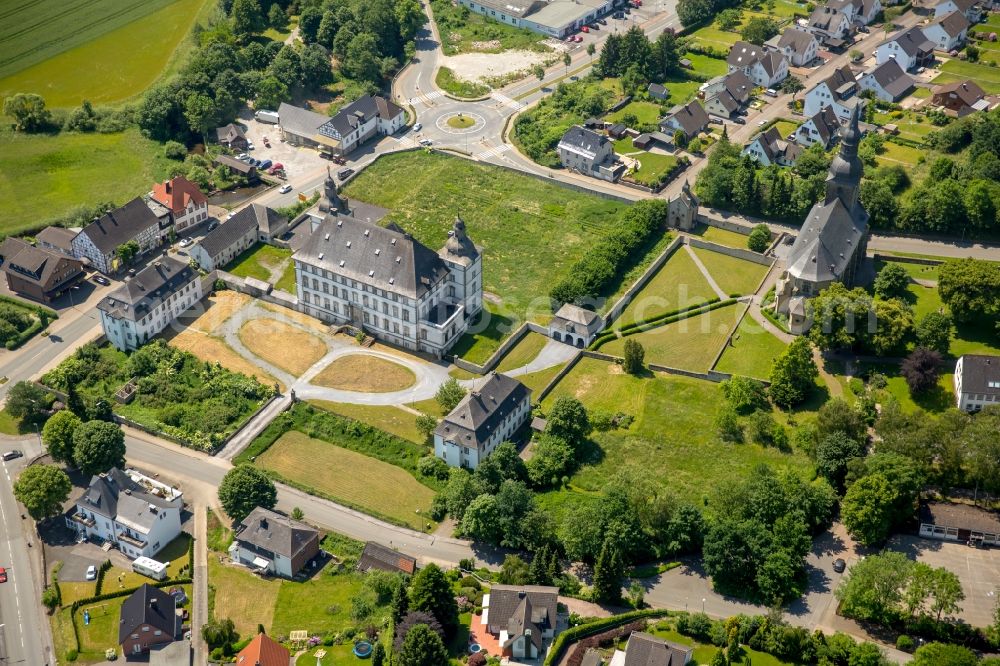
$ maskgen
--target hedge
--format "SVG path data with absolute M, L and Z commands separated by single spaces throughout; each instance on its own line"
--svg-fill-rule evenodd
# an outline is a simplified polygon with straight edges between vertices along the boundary
M 4 295 L 0 294 L 0 302 L 7 303 L 30 310 L 38 314 L 43 314 L 51 320 L 58 319 L 58 315 L 55 311 L 43 306 L 27 302 Z
M 567 629 L 557 636 L 542 666 L 554 666 L 561 658 L 564 652 L 570 644 L 603 631 L 640 619 L 663 617 L 670 615 L 670 611 L 659 609 L 646 609 L 626 613 L 608 618 L 603 618 L 599 620 Z
M 101 594 L 106 573 L 112 566 L 110 559 L 106 559 L 100 566 L 98 570 L 97 579 L 95 589 L 95 595 L 99 596 Z
M 58 314 L 54 311 L 48 308 L 38 305 L 32 304 L 4 295 L 0 295 L 0 303 L 6 303 L 19 308 L 35 313 L 38 317 L 28 328 L 18 334 L 18 336 L 7 341 L 4 345 L 6 349 L 11 350 L 17 349 L 34 336 L 46 328 L 51 320 L 58 319 Z
M 591 345 L 592 350 L 617 337 L 617 333 L 624 334 L 643 325 L 653 323 L 659 322 L 669 317 L 675 316 L 681 313 L 690 312 L 703 308 L 719 300 L 717 296 L 705 301 L 689 306 L 650 316 L 613 330 L 607 330 L 595 338 Z

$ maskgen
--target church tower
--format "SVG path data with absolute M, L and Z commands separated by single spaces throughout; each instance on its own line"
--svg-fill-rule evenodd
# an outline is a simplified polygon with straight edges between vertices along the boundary
M 328 166 L 327 177 L 324 182 L 324 195 L 320 202 L 319 209 L 321 212 L 335 215 L 339 213 L 342 214 L 348 214 L 346 202 L 340 197 L 338 187 Z
M 849 211 L 853 211 L 858 203 L 860 184 L 863 173 L 863 166 L 858 154 L 858 147 L 861 136 L 858 123 L 860 105 L 856 105 L 852 110 L 848 125 L 841 130 L 841 146 L 838 154 L 832 161 L 826 181 L 826 193 L 825 204 L 831 204 L 838 198 Z

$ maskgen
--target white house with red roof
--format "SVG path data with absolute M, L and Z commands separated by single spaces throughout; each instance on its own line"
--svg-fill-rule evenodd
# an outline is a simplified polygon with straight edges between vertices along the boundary
M 170 180 L 155 184 L 153 190 L 150 194 L 150 200 L 168 210 L 173 228 L 178 232 L 207 220 L 208 216 L 208 202 L 207 198 L 196 185 L 182 176 L 177 176 Z

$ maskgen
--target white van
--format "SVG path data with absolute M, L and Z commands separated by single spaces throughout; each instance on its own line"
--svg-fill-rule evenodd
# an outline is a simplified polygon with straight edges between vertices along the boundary
M 255 118 L 259 121 L 274 124 L 279 124 L 279 116 L 277 112 L 268 110 L 260 110 L 255 113 Z
M 156 580 L 165 580 L 167 573 L 167 565 L 163 563 L 144 556 L 134 559 L 132 566 L 134 572 L 147 576 Z

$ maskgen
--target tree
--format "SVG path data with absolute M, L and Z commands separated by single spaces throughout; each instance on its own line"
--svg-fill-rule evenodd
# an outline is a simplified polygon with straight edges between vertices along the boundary
M 918 346 L 938 352 L 943 355 L 948 353 L 952 334 L 954 328 L 951 317 L 947 314 L 935 311 L 927 313 L 918 323 L 915 330 Z
M 623 367 L 628 374 L 638 375 L 644 370 L 644 349 L 641 344 L 636 341 L 633 338 L 629 337 L 625 339 L 624 348 L 624 362 Z
M 383 644 L 378 640 L 373 647 L 372 656 L 372 666 L 385 666 L 387 657 Z
M 409 610 L 409 598 L 407 590 L 404 585 L 400 585 L 393 589 L 392 599 L 390 604 L 392 614 L 393 624 L 398 625 L 407 614 Z
M 905 294 L 910 281 L 909 275 L 900 263 L 888 263 L 878 272 L 873 285 L 875 294 L 881 298 L 892 298 L 901 296 Z
M 921 393 L 937 386 L 940 368 L 943 361 L 941 355 L 938 351 L 917 347 L 901 362 L 901 373 L 905 378 L 911 394 Z
M 289 94 L 288 87 L 275 76 L 267 76 L 258 83 L 255 98 L 255 104 L 256 108 L 265 109 L 276 109 L 281 103 L 289 98 Z
M 888 551 L 880 554 L 871 555 L 853 564 L 835 593 L 841 604 L 841 610 L 845 616 L 860 620 L 882 623 L 891 622 L 897 615 L 914 563 L 903 553 Z
M 897 492 L 885 476 L 876 473 L 863 477 L 849 487 L 841 505 L 841 519 L 848 532 L 863 545 L 872 546 L 881 544 L 888 538 L 893 522 L 896 504 L 899 499 Z
M 822 437 L 836 433 L 843 433 L 852 439 L 860 442 L 866 440 L 867 430 L 866 424 L 859 413 L 842 398 L 836 398 L 824 404 L 817 414 L 816 424 L 818 436 Z
M 471 501 L 464 511 L 460 526 L 462 534 L 471 539 L 478 541 L 482 541 L 493 544 L 497 544 L 502 540 L 503 534 L 499 524 L 500 508 L 496 496 L 492 494 L 481 494 Z
M 591 426 L 588 415 L 584 406 L 578 399 L 566 395 L 558 397 L 547 417 L 545 433 L 564 440 L 574 447 L 585 439 L 591 431 Z
M 849 658 L 848 666 L 889 666 L 890 663 L 886 658 L 881 649 L 876 644 L 868 642 L 863 642 L 855 645 Z
M 451 586 L 441 569 L 435 564 L 431 563 L 416 574 L 413 579 L 410 592 L 410 609 L 429 612 L 437 619 L 448 637 L 453 636 L 458 626 L 458 609 Z
M 83 421 L 73 413 L 67 410 L 61 410 L 47 420 L 42 430 L 42 440 L 48 453 L 56 461 L 74 465 L 73 455 L 74 445 L 73 434 Z
M 302 521 L 304 517 L 304 513 L 302 509 L 298 507 L 294 507 L 291 513 L 290 512 L 290 517 L 294 520 L 298 521 Z
M 562 59 L 564 65 L 566 70 L 566 74 L 568 75 L 568 69 L 572 62 L 572 58 L 569 53 L 570 52 L 565 52 Z
M 4 99 L 3 114 L 14 119 L 14 130 L 24 132 L 34 132 L 44 129 L 49 123 L 51 119 L 51 114 L 46 108 L 45 101 L 40 95 L 20 93 Z
M 202 627 L 202 636 L 208 645 L 210 649 L 229 646 L 239 640 L 239 635 L 236 631 L 235 626 L 232 620 L 227 618 L 210 621 Z
M 738 443 L 743 441 L 743 431 L 738 418 L 736 410 L 728 402 L 720 407 L 716 415 L 714 423 L 718 436 L 723 442 L 734 442 Z
M 721 389 L 728 402 L 738 414 L 744 415 L 749 414 L 759 409 L 765 409 L 769 407 L 766 390 L 763 384 L 757 380 L 743 376 L 737 375 L 721 383 Z
M 328 49 L 318 44 L 311 44 L 300 50 L 300 67 L 301 79 L 306 87 L 310 89 L 317 89 L 333 81 L 333 74 Z
M 532 70 L 536 78 L 540 81 L 544 80 L 545 74 L 545 68 L 539 64 L 534 66 Z
M 105 472 L 114 467 L 120 468 L 124 466 L 126 450 L 123 431 L 115 424 L 103 421 L 90 421 L 80 425 L 73 433 L 73 460 L 82 473 L 88 476 Z
M 233 24 L 233 33 L 238 39 L 245 41 L 251 35 L 263 31 L 265 27 L 263 12 L 257 0 L 234 0 L 230 13 Z
M 593 597 L 595 601 L 609 603 L 618 603 L 621 599 L 621 580 L 624 575 L 624 563 L 619 550 L 606 539 L 594 567 L 593 584 Z
M 815 379 L 818 375 L 818 370 L 812 357 L 810 341 L 804 337 L 797 337 L 774 361 L 770 376 L 769 397 L 778 405 L 788 408 L 803 402 L 813 390 Z
M 6 407 L 9 414 L 15 418 L 31 423 L 39 421 L 50 403 L 47 393 L 43 389 L 33 382 L 27 381 L 20 381 L 13 385 L 8 393 Z
M 440 636 L 425 625 L 415 625 L 407 633 L 398 657 L 398 666 L 439 666 L 448 662 L 449 657 L 448 652 Z
M 115 253 L 122 265 L 128 265 L 139 252 L 139 248 L 138 243 L 134 240 L 130 240 L 116 248 Z
M 789 75 L 780 85 L 780 90 L 784 93 L 793 95 L 793 101 L 796 94 L 805 88 L 805 86 L 801 80 L 794 76 Z
M 592 62 L 594 56 L 596 52 L 596 47 L 593 43 L 589 43 L 587 47 L 586 51 Z
M 189 96 L 185 102 L 184 109 L 184 115 L 191 129 L 202 135 L 204 141 L 210 127 L 215 126 L 216 110 L 213 100 L 206 95 L 197 93 Z M 123 263 L 128 263 L 129 259 L 122 257 Z M 124 249 L 129 244 L 127 243 L 118 249 Z
M 933 642 L 924 645 L 917 649 L 911 662 L 911 666 L 975 666 L 980 662 L 975 654 L 967 648 L 959 645 Z
M 467 392 L 459 385 L 457 379 L 450 378 L 442 384 L 435 395 L 435 399 L 441 407 L 443 411 L 448 412 L 452 411 L 464 397 Z
M 741 30 L 740 35 L 746 41 L 756 45 L 761 46 L 768 40 L 778 34 L 779 28 L 776 22 L 772 19 L 764 17 L 755 16 L 750 19 Z
M 747 247 L 754 252 L 762 253 L 770 246 L 771 240 L 771 236 L 769 228 L 766 224 L 762 223 L 754 226 L 748 237 L 747 243 Z
M 857 439 L 851 438 L 847 433 L 839 431 L 827 435 L 819 441 L 816 451 L 816 461 L 817 471 L 821 474 L 837 489 L 842 492 L 849 462 L 853 459 L 863 455 L 863 448 Z
M 224 509 L 233 521 L 238 523 L 244 519 L 257 507 L 271 509 L 275 506 L 277 499 L 277 493 L 273 482 L 268 478 L 264 472 L 248 464 L 240 464 L 227 472 L 218 488 L 218 497 Z
M 708 20 L 711 16 L 713 11 L 713 4 L 711 0 L 678 0 L 677 7 L 677 13 L 682 25 L 686 27 Z
M 268 11 L 267 16 L 268 24 L 275 29 L 280 29 L 286 26 L 288 18 L 285 13 L 277 3 L 272 3 Z M 319 10 L 315 8 L 310 8 L 303 11 L 303 15 L 311 10 L 317 14 L 320 19 Z M 301 19 L 300 21 L 300 32 L 304 41 L 308 41 L 306 35 L 302 34 L 301 28 Z M 315 37 L 315 29 L 309 36 L 310 40 Z
M 435 417 L 426 414 L 422 414 L 416 417 L 416 425 L 417 429 L 423 436 L 426 441 L 430 438 L 437 426 L 438 422 Z
M 529 564 L 517 555 L 508 554 L 506 555 L 501 567 L 499 582 L 506 585 L 528 585 L 531 581 L 531 575 Z
M 42 465 L 36 464 L 28 467 L 23 471 L 13 486 L 13 491 L 16 498 L 23 505 L 34 520 L 38 521 L 62 513 L 62 504 L 68 499 L 72 484 L 65 472 L 53 465 Z
M 299 34 L 302 40 L 306 44 L 311 44 L 317 41 L 317 37 L 320 29 L 320 25 L 324 17 L 323 13 L 317 6 L 309 6 L 304 8 L 301 12 L 299 20 Z M 325 46 L 329 47 L 331 43 L 326 43 Z M 269 19 L 271 17 L 269 11 Z
M 974 259 L 959 259 L 945 262 L 939 270 L 938 290 L 943 301 L 947 306 L 957 321 L 967 321 L 982 317 L 992 317 L 1000 313 L 1000 264 Z
M 722 10 L 716 17 L 716 23 L 721 30 L 726 31 L 734 31 L 742 23 L 743 17 L 742 11 L 738 8 L 731 7 Z

